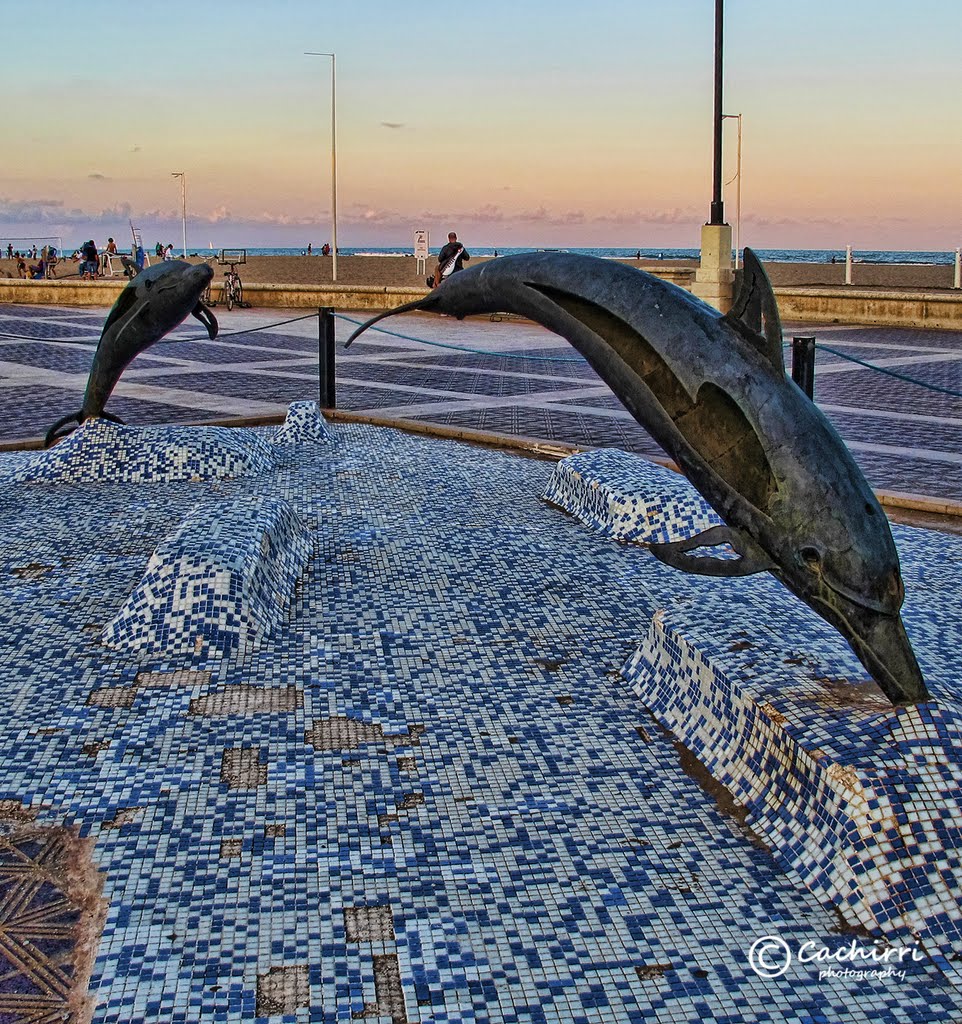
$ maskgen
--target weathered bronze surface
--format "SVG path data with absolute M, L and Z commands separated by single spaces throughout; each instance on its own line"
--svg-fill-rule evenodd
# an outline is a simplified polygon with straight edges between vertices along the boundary
M 750 249 L 746 249 L 742 286 L 732 311 L 725 316 L 684 290 L 637 269 L 593 257 L 554 253 L 536 253 L 500 258 L 456 274 L 423 299 L 380 315 L 354 332 L 348 344 L 378 319 L 412 309 L 458 316 L 506 311 L 529 317 L 562 336 L 580 351 L 641 425 L 661 444 L 728 526 L 701 539 L 704 545 L 730 541 L 740 559 L 701 558 L 688 554 L 697 543 L 654 545 L 651 550 L 663 561 L 683 570 L 718 575 L 738 575 L 767 570 L 841 633 L 893 704 L 909 704 L 930 699 L 899 614 L 904 595 L 898 557 L 885 515 L 850 452 L 826 418 L 786 375 L 777 307 L 767 275 Z
M 103 409 L 121 375 L 135 356 L 156 342 L 191 314 L 203 323 L 211 339 L 217 336 L 218 327 L 216 319 L 200 298 L 213 276 L 213 269 L 207 264 L 191 265 L 179 259 L 160 263 L 144 270 L 131 280 L 120 294 L 107 317 L 95 354 L 81 409 L 57 421 L 46 434 L 45 446 L 52 444 L 68 423 L 99 417 L 117 420 Z

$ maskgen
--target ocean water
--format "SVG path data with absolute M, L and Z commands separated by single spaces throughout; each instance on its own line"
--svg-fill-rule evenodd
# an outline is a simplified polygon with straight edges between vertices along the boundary
M 700 251 L 694 248 L 565 247 L 546 248 L 530 247 L 498 247 L 482 244 L 471 244 L 469 250 L 473 256 L 513 255 L 525 252 L 542 251 L 569 252 L 607 258 L 631 259 L 638 255 L 647 260 L 699 259 Z M 853 260 L 860 263 L 886 264 L 952 265 L 957 257 L 954 251 L 895 251 L 859 250 L 853 252 Z M 765 262 L 811 263 L 845 262 L 845 251 L 824 249 L 756 249 L 755 253 Z M 390 256 L 413 256 L 413 249 L 398 247 L 343 247 L 339 248 L 339 255 Z M 306 255 L 306 247 L 267 247 L 251 246 L 245 250 L 249 256 L 291 256 Z M 189 246 L 189 254 L 207 257 L 217 256 L 221 250 Z M 65 254 L 71 253 L 76 246 L 64 245 L 61 250 Z M 175 246 L 175 256 L 180 254 L 180 249 Z M 312 255 L 319 256 L 319 246 Z M 38 246 L 47 240 L 37 239 Z M 434 248 L 431 254 L 435 256 L 438 250 Z M 152 256 L 152 246 L 147 250 Z

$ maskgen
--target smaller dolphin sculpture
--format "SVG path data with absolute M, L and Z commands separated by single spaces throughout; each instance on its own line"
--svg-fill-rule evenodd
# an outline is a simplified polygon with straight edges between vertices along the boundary
M 208 264 L 192 265 L 180 259 L 161 263 L 146 269 L 131 280 L 118 297 L 107 318 L 95 353 L 81 409 L 57 421 L 46 434 L 44 446 L 48 447 L 70 430 L 62 430 L 68 424 L 101 417 L 120 422 L 118 418 L 106 412 L 104 407 L 123 372 L 132 360 L 178 325 L 190 314 L 203 323 L 211 340 L 217 336 L 218 326 L 214 314 L 199 300 L 214 275 Z
M 725 577 L 768 571 L 841 633 L 893 704 L 911 704 L 930 699 L 900 616 L 904 593 L 898 557 L 886 517 L 847 447 L 826 418 L 785 373 L 777 304 L 765 271 L 750 249 L 746 248 L 742 284 L 732 310 L 725 316 L 681 288 L 639 270 L 593 257 L 550 253 L 512 255 L 454 274 L 426 297 L 377 316 L 354 332 L 347 345 L 378 319 L 407 310 L 424 310 L 457 316 L 504 311 L 525 315 L 567 339 L 587 360 L 637 420 L 657 440 L 726 523 L 688 541 L 650 546 L 656 557 L 682 571 Z M 691 550 L 729 542 L 740 558 L 694 557 Z

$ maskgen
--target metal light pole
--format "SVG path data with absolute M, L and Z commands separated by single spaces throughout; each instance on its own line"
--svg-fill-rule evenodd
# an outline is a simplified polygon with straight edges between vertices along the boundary
M 725 314 L 731 306 L 733 296 L 734 274 L 732 263 L 732 230 L 725 220 L 722 192 L 722 129 L 723 121 L 722 104 L 723 80 L 723 0 L 715 0 L 713 147 L 712 197 L 709 221 L 702 226 L 699 264 L 692 287 L 693 294 Z
M 742 114 L 735 114 L 723 115 L 723 119 L 737 119 L 737 140 L 736 173 L 734 177 L 725 182 L 726 185 L 730 184 L 733 180 L 737 182 L 736 191 L 736 209 L 735 242 L 734 248 L 735 254 L 734 266 L 737 271 L 740 265 L 740 227 L 741 205 L 742 161 Z
M 186 172 L 171 172 L 172 176 L 181 178 L 182 194 L 182 215 L 183 237 L 183 257 L 186 261 L 187 255 L 187 225 L 186 202 Z
M 336 149 L 336 55 L 332 52 L 328 53 L 305 51 L 305 55 L 324 56 L 331 58 L 331 195 L 332 217 L 332 281 L 337 282 L 337 172 Z
M 725 223 L 722 193 L 722 135 L 723 51 L 723 0 L 716 0 L 715 5 L 714 87 L 713 148 L 713 189 L 709 224 L 714 225 L 721 225 Z

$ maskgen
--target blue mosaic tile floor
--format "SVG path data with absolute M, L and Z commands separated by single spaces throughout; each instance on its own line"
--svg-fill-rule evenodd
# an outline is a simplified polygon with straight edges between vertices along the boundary
M 618 673 L 658 607 L 692 607 L 712 588 L 663 567 L 645 551 L 598 536 L 539 500 L 552 465 L 363 426 L 338 425 L 331 438 L 246 479 L 144 484 L 11 485 L 0 494 L 0 702 L 0 834 L 14 837 L 24 815 L 36 816 L 30 827 L 74 826 L 102 875 L 106 919 L 89 983 L 97 1022 L 291 1021 L 578 1022 L 895 1022 L 947 1020 L 962 1014 L 962 995 L 929 963 L 908 964 L 904 979 L 822 978 L 811 964 L 766 981 L 748 967 L 748 948 L 766 935 L 838 948 L 852 941 L 832 914 L 794 884 L 684 770 L 672 741 L 647 715 Z M 102 647 L 100 633 L 139 582 L 152 551 L 203 502 L 237 503 L 266 493 L 289 502 L 312 531 L 313 553 L 286 619 L 270 640 L 243 656 L 136 657 Z M 958 541 L 903 529 L 898 534 L 910 590 L 905 619 L 922 663 L 946 692 L 958 686 Z M 727 601 L 725 629 L 748 628 L 758 612 L 737 580 Z M 786 594 L 775 619 L 802 646 L 806 630 Z

